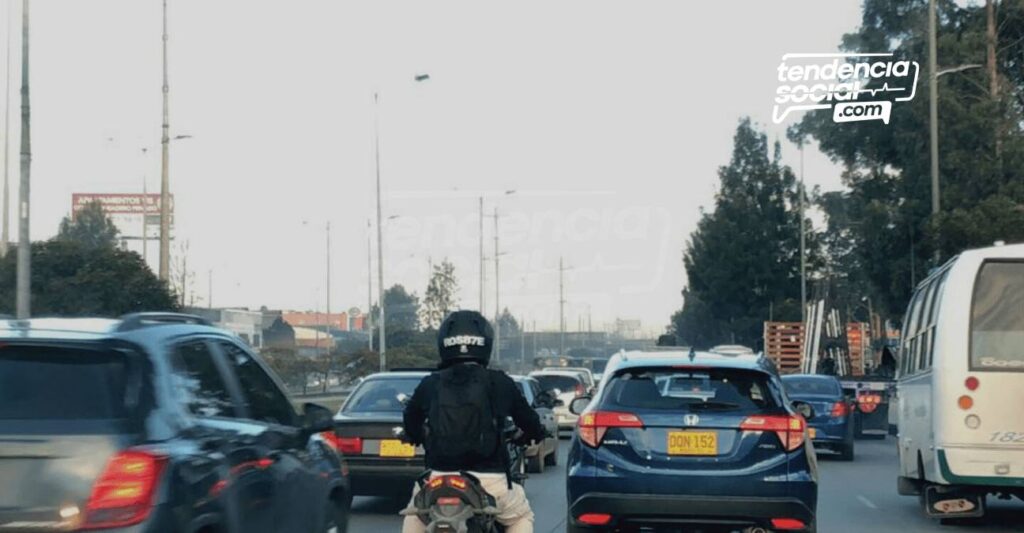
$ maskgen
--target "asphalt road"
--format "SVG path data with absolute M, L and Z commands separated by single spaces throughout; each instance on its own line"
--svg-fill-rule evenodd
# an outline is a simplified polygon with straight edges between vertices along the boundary
M 849 463 L 838 461 L 824 452 L 820 454 L 821 485 L 819 495 L 819 532 L 824 533 L 902 533 L 941 532 L 946 533 L 979 532 L 991 533 L 1024 532 L 1024 504 L 1018 500 L 1006 502 L 989 498 L 989 514 L 983 519 L 959 526 L 941 526 L 938 522 L 924 517 L 915 497 L 900 497 L 894 488 L 897 465 L 894 441 L 890 438 L 883 441 L 858 441 L 856 461 Z M 558 467 L 549 467 L 544 474 L 533 474 L 527 482 L 527 492 L 536 516 L 535 529 L 537 533 L 563 532 L 566 509 L 564 489 L 564 467 L 568 441 L 563 439 L 560 443 L 560 461 Z M 378 498 L 356 498 L 350 530 L 356 533 L 399 531 L 401 522 L 397 512 L 405 504 Z

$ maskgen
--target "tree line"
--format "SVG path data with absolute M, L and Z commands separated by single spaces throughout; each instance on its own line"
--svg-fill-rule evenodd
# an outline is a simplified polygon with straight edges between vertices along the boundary
M 952 69 L 938 79 L 940 213 L 931 213 L 927 47 L 927 0 L 865 0 L 859 30 L 843 36 L 839 49 L 845 52 L 892 52 L 894 60 L 917 60 L 922 66 L 916 98 L 893 106 L 889 125 L 879 121 L 835 123 L 830 110 L 810 111 L 787 131 L 788 140 L 796 144 L 813 142 L 842 168 L 843 191 L 809 191 L 807 201 L 824 215 L 825 226 L 807 234 L 809 297 L 826 297 L 834 307 L 853 315 L 867 298 L 879 315 L 899 321 L 915 285 L 933 269 L 965 249 L 1024 240 L 1024 61 L 1024 4 L 987 0 L 986 5 L 961 7 L 950 1 L 938 1 L 938 69 Z M 704 212 L 683 253 L 688 281 L 682 308 L 672 316 L 669 330 L 684 343 L 703 347 L 731 341 L 759 347 L 764 320 L 800 320 L 799 187 L 791 168 L 780 163 L 780 143 L 769 144 L 765 134 L 745 118 L 736 130 L 732 159 L 718 171 L 720 183 L 712 208 Z

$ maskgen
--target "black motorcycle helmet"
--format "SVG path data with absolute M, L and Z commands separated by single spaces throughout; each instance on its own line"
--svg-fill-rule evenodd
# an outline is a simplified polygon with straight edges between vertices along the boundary
M 438 331 L 438 348 L 440 355 L 442 368 L 458 362 L 474 361 L 484 366 L 489 364 L 494 335 L 493 330 L 486 318 L 477 311 L 467 310 L 460 310 L 452 313 L 445 318 Z

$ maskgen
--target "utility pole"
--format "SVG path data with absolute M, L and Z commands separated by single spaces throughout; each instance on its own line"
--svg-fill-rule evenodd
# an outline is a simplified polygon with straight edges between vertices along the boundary
M 378 247 L 377 251 L 378 257 L 378 289 L 379 319 L 377 324 L 379 329 L 380 372 L 386 371 L 386 348 L 385 325 L 384 287 L 383 276 L 383 234 L 381 196 L 380 160 L 379 137 L 379 98 L 378 93 L 374 92 L 375 122 L 374 130 L 375 152 L 376 196 L 377 233 Z
M 213 299 L 212 301 L 213 289 L 213 270 L 209 268 L 208 273 L 208 308 L 212 309 L 212 305 Z
M 479 196 L 479 201 L 479 287 L 480 291 L 479 298 L 479 309 L 482 314 L 485 308 L 485 266 L 484 243 L 484 201 L 483 196 Z
M 372 353 L 374 344 L 373 339 L 373 324 L 372 301 L 372 236 L 372 222 L 367 218 L 367 273 L 368 277 L 367 310 L 365 316 L 368 335 L 368 348 Z
M 525 373 L 526 366 L 525 351 L 525 324 L 526 326 L 525 318 L 521 316 L 519 321 L 520 337 L 520 346 L 521 350 L 520 357 L 521 370 Z
M 31 165 L 29 77 L 29 0 L 23 0 L 22 25 L 22 72 L 21 95 L 21 150 L 19 204 L 19 234 L 16 281 L 16 315 L 19 320 L 27 320 L 30 315 L 30 281 L 31 277 L 30 236 L 30 175 Z
M 326 311 L 328 331 L 330 331 L 331 317 L 330 297 L 331 291 L 331 258 L 330 223 L 328 220 L 326 223 Z
M 928 28 L 929 96 L 929 119 L 930 141 L 930 156 L 932 214 L 936 221 L 940 211 L 940 193 L 939 176 L 937 106 L 937 43 L 936 0 L 929 0 L 928 9 Z M 934 256 L 936 267 L 940 259 L 940 249 L 937 238 Z
M 161 176 L 160 234 L 159 274 L 159 278 L 165 281 L 169 279 L 170 233 L 169 149 L 170 140 L 169 135 L 169 100 L 168 63 L 167 0 L 162 1 L 162 56 L 163 72 L 162 95 L 162 126 L 161 141 L 162 153 Z
M 8 2 L 8 14 L 6 32 L 5 95 L 4 128 L 4 152 L 3 159 L 4 163 L 3 180 L 2 230 L 0 230 L 0 258 L 4 257 L 7 253 L 10 240 L 9 227 L 10 219 L 9 206 L 10 202 L 9 181 L 9 171 L 10 165 L 9 160 L 10 130 L 9 126 L 10 106 L 11 64 L 11 38 L 12 34 L 10 20 L 13 14 L 13 2 Z
M 805 216 L 805 192 L 804 169 L 804 151 L 803 142 L 802 138 L 799 144 L 800 162 L 799 206 L 800 225 L 800 261 L 801 283 L 801 322 L 806 324 L 806 308 L 807 304 L 806 293 L 806 239 Z
M 559 356 L 564 355 L 565 351 L 565 320 L 564 307 L 565 303 L 564 292 L 564 261 L 562 257 L 560 257 L 559 264 L 559 296 L 560 330 L 560 351 Z
M 142 207 L 142 254 L 144 261 L 144 263 L 148 265 L 148 240 L 147 236 L 148 226 L 148 189 L 145 171 L 142 172 L 142 184 L 143 196 Z M 143 168 L 145 167 L 146 155 L 148 148 L 144 147 L 141 149 L 143 158 Z
M 494 255 L 495 277 L 495 339 L 494 343 L 495 347 L 495 360 L 500 362 L 500 342 L 501 326 L 500 322 L 501 318 L 500 299 L 500 282 L 499 267 L 500 263 L 499 240 L 499 216 L 497 206 L 495 206 L 493 211 L 494 225 Z

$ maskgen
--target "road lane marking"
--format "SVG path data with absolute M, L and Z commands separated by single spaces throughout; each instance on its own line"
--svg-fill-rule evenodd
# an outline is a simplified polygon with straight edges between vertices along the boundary
M 877 510 L 878 508 L 876 505 L 863 495 L 859 495 L 858 494 L 857 499 L 870 509 L 874 509 Z

